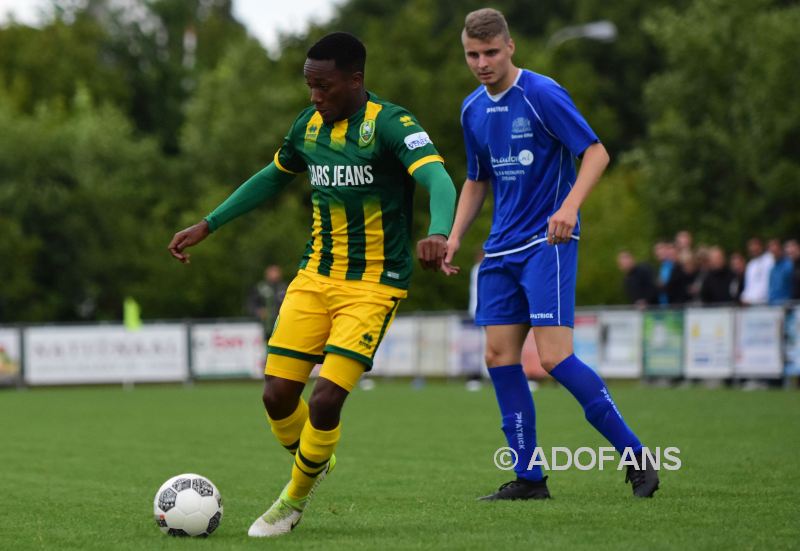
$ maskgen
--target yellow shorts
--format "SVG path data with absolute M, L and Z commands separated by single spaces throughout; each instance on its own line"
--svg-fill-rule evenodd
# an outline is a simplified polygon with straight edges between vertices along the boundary
M 373 284 L 369 287 L 360 282 L 339 281 L 301 270 L 289 286 L 268 345 L 269 354 L 283 355 L 322 364 L 325 353 L 333 353 L 348 357 L 363 363 L 367 372 L 371 369 L 375 353 L 394 317 L 401 299 L 406 295 L 406 291 Z

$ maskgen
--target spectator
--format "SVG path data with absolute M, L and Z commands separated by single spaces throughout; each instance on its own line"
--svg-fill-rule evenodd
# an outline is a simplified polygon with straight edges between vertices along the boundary
M 697 272 L 695 277 L 691 283 L 689 289 L 689 293 L 692 298 L 692 300 L 696 302 L 701 300 L 701 288 L 706 277 L 710 270 L 710 248 L 705 245 L 699 245 L 694 255 L 694 259 L 697 266 Z
M 731 296 L 735 301 L 739 302 L 744 286 L 744 277 L 746 264 L 744 256 L 741 253 L 735 252 L 730 255 L 729 265 L 733 276 L 730 290 Z
M 673 243 L 664 241 L 656 243 L 654 250 L 654 255 L 659 263 L 657 283 L 658 297 L 658 303 L 664 305 L 668 304 L 669 300 L 668 301 L 667 285 L 669 281 L 675 264 L 676 256 L 676 250 Z
M 702 281 L 700 289 L 700 297 L 702 302 L 708 304 L 733 302 L 733 297 L 731 291 L 732 284 L 734 280 L 734 274 L 726 264 L 725 254 L 722 248 L 718 246 L 708 248 L 708 269 Z
M 790 239 L 785 243 L 784 250 L 785 254 L 793 263 L 792 288 L 792 294 L 791 298 L 794 300 L 800 300 L 800 243 L 795 239 Z
M 692 293 L 697 288 L 696 281 L 698 280 L 699 272 L 695 258 L 691 251 L 684 249 L 679 255 L 667 286 L 668 299 L 670 304 L 684 304 L 692 301 L 696 298 Z
M 768 293 L 768 303 L 771 305 L 779 305 L 791 300 L 794 266 L 792 259 L 784 255 L 783 247 L 778 239 L 771 239 L 768 243 L 768 250 L 774 259 L 774 264 L 769 274 Z
M 645 306 L 649 304 L 655 304 L 657 299 L 657 291 L 653 272 L 650 266 L 645 263 L 636 263 L 632 254 L 628 251 L 621 251 L 617 257 L 617 263 L 620 270 L 624 275 L 623 288 L 630 302 L 639 306 Z
M 693 241 L 693 237 L 691 233 L 687 230 L 681 230 L 676 234 L 674 242 L 675 248 L 678 255 L 685 252 L 692 252 Z
M 745 272 L 744 287 L 741 297 L 742 304 L 765 304 L 768 298 L 769 282 L 770 272 L 774 264 L 774 256 L 768 252 L 765 252 L 762 241 L 758 238 L 751 238 L 747 244 L 747 249 L 750 260 L 747 264 Z
M 259 319 L 262 323 L 265 340 L 268 340 L 271 334 L 287 289 L 280 266 L 272 264 L 264 270 L 264 277 L 251 290 L 248 297 L 246 307 L 249 314 Z

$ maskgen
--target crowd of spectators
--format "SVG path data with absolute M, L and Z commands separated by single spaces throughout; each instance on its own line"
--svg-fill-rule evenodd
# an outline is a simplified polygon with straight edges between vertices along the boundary
M 623 288 L 630 302 L 641 306 L 652 305 L 710 304 L 733 303 L 752 305 L 764 304 L 777 305 L 800 299 L 800 243 L 795 239 L 785 240 L 769 239 L 766 244 L 758 237 L 747 240 L 747 259 L 739 252 L 732 252 L 728 255 L 722 247 L 701 245 L 695 247 L 691 233 L 685 230 L 677 233 L 673 241 L 661 241 L 655 244 L 652 252 L 656 262 L 655 268 L 647 262 L 638 261 L 628 250 L 619 251 L 617 264 L 624 277 Z

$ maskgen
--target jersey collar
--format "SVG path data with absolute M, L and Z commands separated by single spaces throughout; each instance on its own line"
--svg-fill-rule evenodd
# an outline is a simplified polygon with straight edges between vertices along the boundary
M 513 88 L 517 85 L 519 81 L 523 71 L 524 70 L 519 67 L 517 75 L 514 81 L 508 88 L 497 94 L 493 95 L 489 93 L 487 88 L 484 86 L 485 91 L 487 96 L 494 102 L 498 102 Z

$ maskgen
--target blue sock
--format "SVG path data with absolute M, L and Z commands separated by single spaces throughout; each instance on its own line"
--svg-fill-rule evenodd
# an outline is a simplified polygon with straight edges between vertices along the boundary
M 619 453 L 623 453 L 625 448 L 630 447 L 636 453 L 641 452 L 642 444 L 623 419 L 608 391 L 604 382 L 597 373 L 579 359 L 574 354 L 560 362 L 549 374 L 571 392 L 584 409 L 586 419 L 612 444 Z
M 514 470 L 518 477 L 533 481 L 542 480 L 543 474 L 540 466 L 535 466 L 532 470 L 527 469 L 536 445 L 535 412 L 533 400 L 526 377 L 520 364 L 495 367 L 488 369 L 492 381 L 502 417 L 502 429 L 506 437 L 508 446 L 516 452 L 518 460 Z

